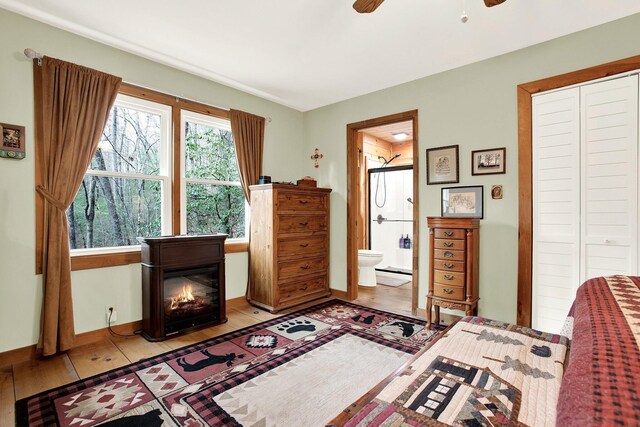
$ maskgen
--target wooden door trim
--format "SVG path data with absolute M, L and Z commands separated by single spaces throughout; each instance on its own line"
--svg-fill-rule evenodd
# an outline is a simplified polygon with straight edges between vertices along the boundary
M 619 60 L 519 85 L 517 91 L 518 115 L 518 156 L 519 170 L 518 174 L 519 186 L 518 271 L 517 324 L 527 326 L 531 326 L 532 280 L 532 237 L 533 233 L 532 184 L 532 95 L 549 90 L 557 89 L 626 72 L 640 69 L 640 55 Z
M 413 129 L 413 230 L 412 289 L 412 313 L 416 315 L 418 302 L 419 240 L 419 155 L 418 130 L 418 109 L 366 120 L 347 125 L 347 299 L 352 300 L 356 299 L 358 295 L 357 238 L 357 230 L 356 219 L 358 215 L 358 132 L 368 128 L 411 120 Z

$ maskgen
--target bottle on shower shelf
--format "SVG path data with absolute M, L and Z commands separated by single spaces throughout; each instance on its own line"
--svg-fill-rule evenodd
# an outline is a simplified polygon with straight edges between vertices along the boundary
M 405 239 L 403 235 L 401 233 L 401 236 L 399 240 L 399 248 L 404 248 L 405 244 Z
M 404 242 L 404 248 L 406 249 L 410 249 L 411 247 L 411 239 L 407 233 L 406 239 L 405 237 Z

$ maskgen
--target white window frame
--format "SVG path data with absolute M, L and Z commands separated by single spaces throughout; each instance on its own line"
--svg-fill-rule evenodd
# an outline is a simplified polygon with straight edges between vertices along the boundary
M 158 175 L 151 175 L 109 171 L 87 170 L 84 176 L 98 176 L 157 181 L 161 181 L 161 218 L 161 235 L 170 235 L 172 223 L 172 202 L 171 179 L 172 171 L 171 160 L 172 156 L 171 131 L 171 118 L 172 110 L 171 106 L 118 93 L 114 106 L 132 109 L 160 116 L 161 120 L 160 127 L 159 165 L 160 170 Z M 129 252 L 133 249 L 140 248 L 140 245 L 129 245 L 125 246 L 118 246 L 95 248 L 84 248 L 71 250 L 71 256 Z
M 194 178 L 186 178 L 186 122 L 194 123 L 206 126 L 213 127 L 231 132 L 230 120 L 226 119 L 182 109 L 180 121 L 180 168 L 181 172 L 180 193 L 180 225 L 181 233 L 185 234 L 187 231 L 187 213 L 186 190 L 187 183 L 193 183 L 209 185 L 220 185 L 241 187 L 240 181 L 223 181 L 210 179 Z M 245 197 L 245 234 L 249 233 L 250 207 Z M 248 236 L 238 238 L 229 238 L 226 242 L 244 242 L 248 241 Z

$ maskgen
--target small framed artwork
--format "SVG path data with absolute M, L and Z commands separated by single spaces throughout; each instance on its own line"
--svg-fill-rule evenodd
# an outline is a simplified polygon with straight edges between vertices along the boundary
M 498 148 L 484 150 L 472 151 L 472 175 L 506 174 L 506 147 Z
M 483 186 L 470 186 L 466 187 L 449 187 L 441 189 L 442 200 L 441 205 L 441 213 L 443 217 L 470 217 L 483 218 Z
M 502 199 L 503 197 L 503 186 L 501 185 L 492 185 L 491 188 L 491 193 L 492 199 Z
M 459 145 L 448 146 L 426 149 L 427 175 L 427 185 L 457 183 L 459 182 Z
M 0 157 L 16 159 L 25 159 L 25 127 L 22 126 L 0 123 L 0 133 L 2 137 L 0 145 Z

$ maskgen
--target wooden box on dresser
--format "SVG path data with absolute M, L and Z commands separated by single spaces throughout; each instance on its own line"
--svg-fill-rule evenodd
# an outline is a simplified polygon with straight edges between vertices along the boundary
M 250 303 L 269 310 L 273 313 L 286 308 L 330 295 L 329 282 L 329 223 L 330 189 L 281 184 L 251 185 L 250 266 L 250 284 L 247 298 Z
M 429 228 L 430 250 L 430 256 L 429 289 L 427 297 L 427 322 L 430 327 L 433 306 L 435 313 L 435 322 L 440 323 L 440 307 L 465 311 L 466 315 L 477 315 L 477 305 L 479 298 L 479 232 L 480 220 L 476 218 L 427 217 L 427 224 Z

